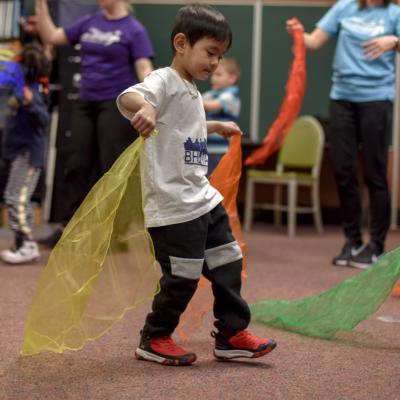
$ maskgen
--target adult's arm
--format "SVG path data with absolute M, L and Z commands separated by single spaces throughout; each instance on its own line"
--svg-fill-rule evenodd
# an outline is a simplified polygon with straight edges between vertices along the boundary
M 136 74 L 140 82 L 142 82 L 146 76 L 150 74 L 153 70 L 153 65 L 150 59 L 148 58 L 140 58 L 135 61 L 134 65 L 136 72 Z
M 38 28 L 39 34 L 43 43 L 51 44 L 57 46 L 66 45 L 69 43 L 66 35 L 64 29 L 55 25 L 50 15 L 47 3 L 47 0 L 36 0 L 35 10 L 37 17 Z
M 306 45 L 307 50 L 314 51 L 319 49 L 325 45 L 328 41 L 329 39 L 329 35 L 321 29 L 320 28 L 316 28 L 310 33 L 304 33 L 305 47 Z
M 310 51 L 314 51 L 319 49 L 325 45 L 329 41 L 329 36 L 326 32 L 319 28 L 315 28 L 311 33 L 304 32 L 304 39 L 305 43 L 306 49 Z M 294 29 L 301 29 L 304 31 L 304 27 L 300 22 L 296 22 L 292 20 L 288 20 L 286 23 L 286 28 L 289 34 L 292 34 Z

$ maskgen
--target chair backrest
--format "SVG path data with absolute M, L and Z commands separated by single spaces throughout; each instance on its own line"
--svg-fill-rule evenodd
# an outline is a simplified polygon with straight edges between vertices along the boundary
M 277 170 L 281 171 L 289 169 L 301 168 L 302 169 L 311 169 L 314 176 L 319 175 L 319 171 L 322 158 L 324 143 L 324 135 L 322 126 L 317 119 L 311 116 L 302 116 L 295 120 L 290 129 L 279 152 L 277 166 Z

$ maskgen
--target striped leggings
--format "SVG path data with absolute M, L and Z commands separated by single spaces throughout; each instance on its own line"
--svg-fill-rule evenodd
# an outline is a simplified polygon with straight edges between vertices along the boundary
M 29 164 L 29 153 L 19 154 L 14 160 L 12 160 L 9 174 L 4 196 L 4 200 L 8 208 L 9 218 L 9 225 L 15 234 L 17 239 L 24 240 L 33 240 L 32 232 L 33 222 L 33 213 L 31 197 L 35 189 L 42 169 Z

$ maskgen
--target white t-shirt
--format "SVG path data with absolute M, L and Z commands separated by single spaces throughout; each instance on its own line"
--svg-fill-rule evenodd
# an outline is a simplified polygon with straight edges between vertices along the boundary
M 183 80 L 175 69 L 168 67 L 151 72 L 143 82 L 127 89 L 117 98 L 117 105 L 121 113 L 129 120 L 134 115 L 122 107 L 119 100 L 123 93 L 134 92 L 141 94 L 156 110 L 156 128 L 160 134 L 152 136 L 145 140 L 145 151 L 140 154 L 143 198 L 145 221 L 147 227 L 154 227 L 180 223 L 189 221 L 199 217 L 212 210 L 223 198 L 219 192 L 211 186 L 206 176 L 208 166 L 207 143 L 207 131 L 204 107 L 200 94 L 192 83 Z

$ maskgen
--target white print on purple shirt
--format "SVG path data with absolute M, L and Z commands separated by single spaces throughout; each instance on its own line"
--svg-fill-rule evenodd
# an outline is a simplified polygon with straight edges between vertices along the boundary
M 85 42 L 92 43 L 102 44 L 106 46 L 112 45 L 114 43 L 120 43 L 121 39 L 122 32 L 120 30 L 104 32 L 94 27 L 90 27 L 88 32 L 84 33 L 81 38 L 81 42 Z

